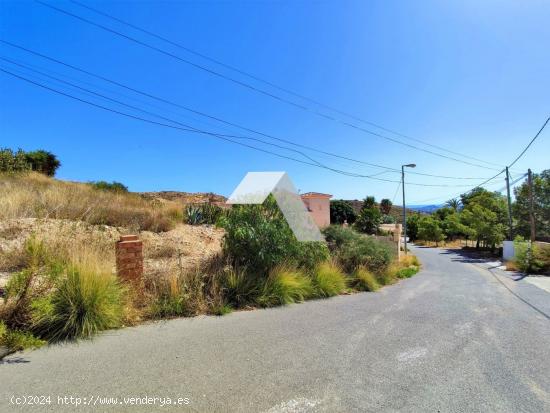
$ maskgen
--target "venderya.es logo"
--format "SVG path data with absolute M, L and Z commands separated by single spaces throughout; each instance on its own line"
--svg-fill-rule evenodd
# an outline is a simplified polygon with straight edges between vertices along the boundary
M 309 241 L 325 241 L 319 229 L 308 212 L 301 198 L 289 177 L 285 172 L 248 172 L 231 195 L 227 201 L 228 204 L 261 204 L 272 193 L 280 209 L 297 239 L 302 242 Z

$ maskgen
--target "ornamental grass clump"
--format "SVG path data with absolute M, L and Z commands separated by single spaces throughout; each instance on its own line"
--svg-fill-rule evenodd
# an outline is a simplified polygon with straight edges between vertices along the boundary
M 312 296 L 314 292 L 311 279 L 298 269 L 284 266 L 279 266 L 272 270 L 264 284 L 260 295 L 257 300 L 258 304 L 268 307 L 272 306 L 283 305 L 304 301 Z
M 337 295 L 343 292 L 347 288 L 346 276 L 339 266 L 329 261 L 327 261 L 317 266 L 312 275 L 313 282 L 316 292 L 319 297 L 329 297 Z
M 120 327 L 124 316 L 124 290 L 116 278 L 97 257 L 89 256 L 83 256 L 78 260 L 66 264 L 56 281 L 56 286 L 50 294 L 34 301 L 31 306 L 33 315 L 33 322 L 32 329 L 38 336 L 53 341 L 66 339 L 89 338 L 100 331 Z
M 377 291 L 380 287 L 375 275 L 366 268 L 364 267 L 360 267 L 354 272 L 352 281 L 355 288 L 361 291 Z

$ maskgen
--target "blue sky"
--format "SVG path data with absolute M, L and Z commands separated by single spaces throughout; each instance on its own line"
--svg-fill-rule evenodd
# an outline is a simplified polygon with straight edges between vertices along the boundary
M 84 2 L 246 72 L 364 119 L 447 149 L 501 165 L 509 164 L 533 137 L 550 112 L 550 3 L 546 1 L 316 1 L 253 2 L 249 1 L 145 2 Z M 397 168 L 404 163 L 416 162 L 415 172 L 458 177 L 490 177 L 497 172 L 442 158 L 389 141 L 314 114 L 315 110 L 421 148 L 454 156 L 323 109 L 231 71 L 68 2 L 51 3 L 194 62 L 311 108 L 306 111 L 264 96 L 30 1 L 1 1 L 1 38 L 177 103 L 271 135 L 366 162 Z M 209 191 L 229 195 L 247 171 L 287 171 L 301 191 L 329 192 L 337 198 L 394 197 L 398 184 L 348 176 L 283 159 L 209 137 L 143 123 L 95 108 L 0 73 L 0 146 L 29 150 L 42 148 L 56 153 L 63 163 L 57 177 L 74 181 L 118 180 L 134 191 L 172 190 Z M 262 138 L 148 99 L 2 44 L 0 55 L 87 85 L 98 91 L 169 118 L 213 132 Z M 514 177 L 529 167 L 536 172 L 550 167 L 550 126 L 515 166 Z M 444 201 L 469 187 L 428 187 L 408 185 L 407 197 L 411 204 L 426 200 Z M 1 67 L 71 94 L 121 111 L 137 112 L 87 96 L 3 61 Z M 308 151 L 308 155 L 331 167 L 365 175 L 384 171 Z M 414 183 L 475 186 L 483 180 L 450 180 L 410 174 L 406 179 Z M 300 154 L 250 141 L 248 143 L 307 161 Z M 399 174 L 385 172 L 378 177 L 398 181 Z M 487 187 L 499 190 L 504 184 L 500 178 Z M 394 201 L 401 202 L 400 191 Z

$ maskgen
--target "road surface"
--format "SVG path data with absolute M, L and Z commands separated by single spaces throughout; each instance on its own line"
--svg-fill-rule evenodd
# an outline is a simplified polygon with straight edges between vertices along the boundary
M 108 333 L 90 342 L 63 345 L 12 355 L 0 364 L 0 411 L 107 411 L 149 412 L 176 411 L 218 412 L 356 412 L 374 411 L 437 412 L 550 412 L 550 293 L 532 284 L 516 282 L 488 271 L 483 264 L 452 251 L 412 247 L 425 265 L 419 275 L 373 293 L 363 293 L 272 309 L 238 312 L 222 317 L 202 317 L 155 323 Z M 10 402 L 29 395 L 50 396 L 49 404 L 19 408 Z M 74 397 L 72 403 L 96 403 L 95 407 L 70 404 L 70 396 Z M 167 398 L 180 405 L 160 406 Z M 109 399 L 116 406 L 96 405 Z M 142 397 L 131 405 L 131 397 Z

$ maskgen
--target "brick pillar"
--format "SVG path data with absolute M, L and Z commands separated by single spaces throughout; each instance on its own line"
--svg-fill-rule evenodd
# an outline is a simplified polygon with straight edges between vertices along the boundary
M 117 243 L 116 241 L 116 263 L 118 276 L 121 280 L 138 284 L 141 283 L 143 272 L 143 263 L 142 242 L 137 235 L 123 235 Z

